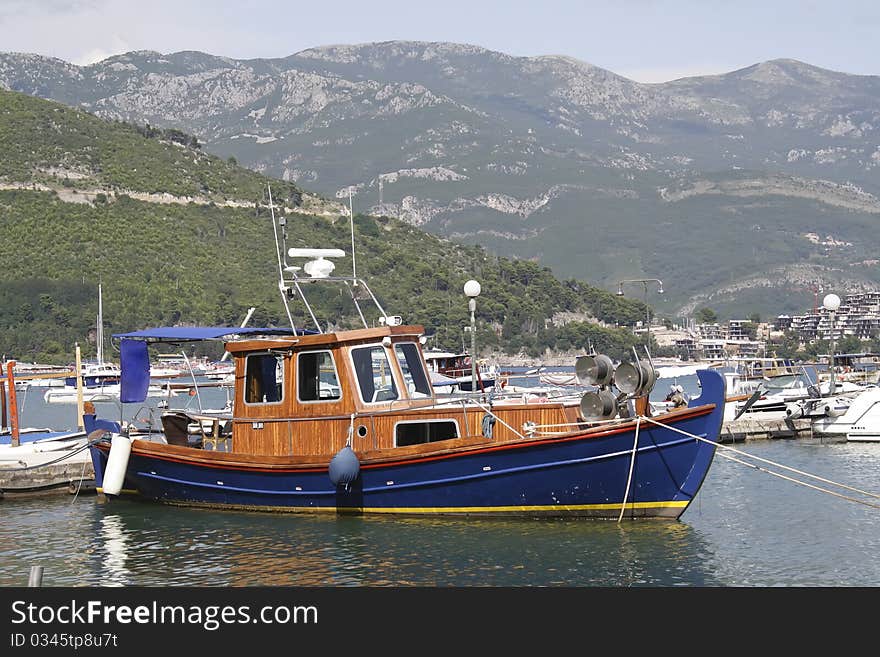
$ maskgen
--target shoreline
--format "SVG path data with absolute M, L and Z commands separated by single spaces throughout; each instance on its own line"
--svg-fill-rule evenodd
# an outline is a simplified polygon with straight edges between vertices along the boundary
M 513 355 L 504 353 L 492 352 L 480 359 L 494 363 L 499 367 L 564 367 L 568 366 L 574 367 L 578 357 L 588 355 L 583 351 L 555 354 L 542 357 L 534 357 L 524 354 Z M 677 358 L 663 357 L 652 357 L 653 363 L 658 367 L 677 367 L 700 366 L 708 367 L 719 364 L 719 360 L 682 360 Z

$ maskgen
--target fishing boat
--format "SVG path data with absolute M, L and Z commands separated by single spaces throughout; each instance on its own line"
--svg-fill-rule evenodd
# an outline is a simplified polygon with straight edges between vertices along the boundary
M 46 403 L 63 403 L 68 404 L 77 403 L 80 398 L 84 401 L 93 402 L 107 402 L 118 401 L 121 393 L 121 383 L 108 383 L 93 385 L 79 389 L 75 386 L 49 387 L 43 394 L 43 398 Z M 165 387 L 157 385 L 150 385 L 147 390 L 148 397 L 165 397 L 174 392 Z
M 498 378 L 498 370 L 494 365 L 478 359 L 476 367 L 477 384 L 474 388 L 471 356 L 466 352 L 455 352 L 438 349 L 427 349 L 422 351 L 434 386 L 448 386 L 455 391 L 464 391 L 485 390 L 496 385 Z
M 289 300 L 299 297 L 314 320 L 315 315 L 303 290 L 310 284 L 339 284 L 348 288 L 364 327 L 325 333 L 317 320 L 313 331 L 295 327 L 280 329 L 203 327 L 199 335 L 223 340 L 235 367 L 232 414 L 222 429 L 199 441 L 135 437 L 120 431 L 97 429 L 88 433 L 98 492 L 110 500 L 125 496 L 174 505 L 275 512 L 497 516 L 572 516 L 598 518 L 679 518 L 698 493 L 714 457 L 721 426 L 725 397 L 723 376 L 711 370 L 698 371 L 702 395 L 681 408 L 651 416 L 647 400 L 657 376 L 648 357 L 613 366 L 601 353 L 580 357 L 574 365 L 586 385 L 597 387 L 581 397 L 524 402 L 519 394 L 508 399 L 500 392 L 475 392 L 446 399 L 436 394 L 422 347 L 427 338 L 422 326 L 404 324 L 400 316 L 387 314 L 364 280 L 352 276 L 330 276 L 341 249 L 282 249 L 276 234 L 281 296 L 290 320 Z M 124 403 L 140 401 L 148 381 L 149 345 L 163 339 L 179 341 L 200 332 L 196 328 L 160 328 L 119 335 Z M 358 296 L 369 297 L 379 314 L 376 326 L 368 326 Z M 289 258 L 310 257 L 302 267 L 287 263 Z
M 796 363 L 790 359 L 774 357 L 735 357 L 727 361 L 728 369 L 724 371 L 728 392 L 733 395 L 750 394 L 759 388 L 778 390 L 796 387 L 806 388 L 805 380 L 810 378 L 804 366 Z

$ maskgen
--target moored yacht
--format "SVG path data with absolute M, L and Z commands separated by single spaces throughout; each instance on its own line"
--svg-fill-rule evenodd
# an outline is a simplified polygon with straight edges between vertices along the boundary
M 648 358 L 613 366 L 607 357 L 584 356 L 575 364 L 585 383 L 598 388 L 578 398 L 524 402 L 522 398 L 476 392 L 444 399 L 436 394 L 424 353 L 425 330 L 386 313 L 364 280 L 353 276 L 329 276 L 335 265 L 328 260 L 345 255 L 338 249 L 282 249 L 276 239 L 282 301 L 290 319 L 288 301 L 298 295 L 312 319 L 316 315 L 302 289 L 311 284 L 330 283 L 347 287 L 364 327 L 325 333 L 328 322 L 315 322 L 315 329 L 274 329 L 213 327 L 233 359 L 235 370 L 232 413 L 223 430 L 195 442 L 189 435 L 158 441 L 102 429 L 89 433 L 98 489 L 108 500 L 127 495 L 158 503 L 263 511 L 313 513 L 563 516 L 603 518 L 679 518 L 697 495 L 713 459 L 720 431 L 725 397 L 723 377 L 711 370 L 700 370 L 701 395 L 683 407 L 652 415 L 647 400 L 657 376 Z M 127 378 L 128 368 L 142 372 L 149 359 L 149 344 L 167 334 L 180 341 L 179 328 L 119 334 L 124 400 L 144 399 L 145 377 Z M 369 297 L 378 313 L 378 326 L 370 326 L 357 298 Z M 288 263 L 287 258 L 310 258 L 302 267 Z

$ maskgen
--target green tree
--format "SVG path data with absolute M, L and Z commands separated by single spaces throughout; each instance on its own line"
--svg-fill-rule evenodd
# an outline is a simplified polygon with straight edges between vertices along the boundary
M 702 307 L 697 311 L 696 316 L 698 322 L 705 324 L 712 324 L 718 322 L 718 317 L 714 310 L 710 308 L 706 307 Z

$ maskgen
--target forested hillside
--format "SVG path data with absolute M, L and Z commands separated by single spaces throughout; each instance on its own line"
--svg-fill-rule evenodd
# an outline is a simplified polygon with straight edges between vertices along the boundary
M 86 356 L 93 355 L 98 283 L 102 284 L 106 335 L 158 325 L 181 324 L 238 325 L 251 305 L 257 308 L 250 325 L 281 325 L 286 319 L 277 286 L 277 258 L 266 188 L 270 185 L 277 212 L 286 215 L 290 246 L 343 248 L 350 257 L 350 225 L 345 206 L 306 192 L 290 182 L 271 179 L 202 152 L 196 140 L 179 131 L 105 121 L 84 112 L 16 93 L 0 91 L 0 240 L 4 264 L 0 276 L 0 355 L 27 361 L 70 362 L 77 341 Z M 407 323 L 423 324 L 437 346 L 459 346 L 468 316 L 462 285 L 471 277 L 480 281 L 483 289 L 477 305 L 480 344 L 485 349 L 539 355 L 550 349 L 596 348 L 622 356 L 634 342 L 630 331 L 613 325 L 629 325 L 644 318 L 646 308 L 639 301 L 617 297 L 581 281 L 559 280 L 535 262 L 494 257 L 481 248 L 441 239 L 393 218 L 356 215 L 354 220 L 358 275 L 367 279 L 388 314 L 400 314 Z M 355 326 L 345 289 L 316 296 L 315 307 L 322 326 Z M 296 322 L 308 326 L 310 319 L 301 304 L 293 304 Z M 351 257 L 338 261 L 336 273 L 351 273 Z M 552 319 L 560 313 L 583 320 L 557 325 Z
M 880 77 L 832 71 L 791 59 L 773 59 L 727 73 L 644 85 L 589 63 L 554 55 L 519 57 L 469 44 L 406 41 L 317 46 L 282 58 L 243 60 L 201 52 L 128 52 L 85 66 L 27 53 L 0 53 L 0 86 L 87 110 L 103 118 L 150 125 L 183 145 L 195 135 L 203 150 L 330 197 L 347 200 L 352 190 L 356 207 L 366 214 L 392 216 L 439 236 L 481 245 L 494 254 L 541 262 L 561 278 L 574 277 L 613 292 L 622 279 L 661 278 L 666 292 L 649 300 L 667 317 L 692 318 L 702 306 L 714 309 L 722 320 L 758 313 L 766 317 L 801 314 L 813 305 L 813 286 L 853 293 L 880 290 L 876 251 L 880 196 Z M 151 188 L 166 189 L 215 187 L 207 171 L 188 185 L 156 177 Z M 114 169 L 115 182 L 131 174 Z

